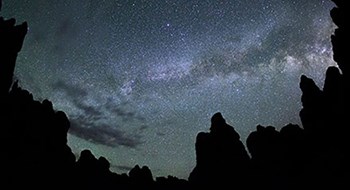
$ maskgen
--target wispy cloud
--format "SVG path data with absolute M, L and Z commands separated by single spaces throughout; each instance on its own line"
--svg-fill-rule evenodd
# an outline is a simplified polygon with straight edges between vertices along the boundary
M 63 81 L 57 81 L 51 85 L 54 90 L 63 92 L 70 103 L 73 107 L 81 111 L 78 113 L 70 113 L 69 116 L 71 124 L 71 127 L 69 131 L 72 135 L 85 139 L 93 143 L 100 144 L 112 147 L 125 146 L 123 147 L 135 148 L 143 143 L 142 138 L 142 132 L 147 129 L 147 126 L 139 123 L 143 123 L 145 119 L 134 111 L 129 109 L 124 106 L 128 103 L 119 104 L 115 103 L 111 98 L 106 100 L 105 102 L 89 103 L 88 99 L 90 98 L 88 91 L 78 86 L 67 83 Z M 121 125 L 136 125 L 134 124 L 140 125 L 137 131 L 131 129 L 131 132 L 127 132 L 122 129 Z M 122 122 L 117 125 L 116 120 Z
M 107 99 L 106 103 L 103 106 L 106 111 L 121 118 L 122 118 L 123 121 L 144 121 L 145 119 L 144 117 L 140 116 L 134 111 L 126 109 L 123 105 L 118 105 L 111 99 Z M 124 104 L 126 104 L 125 102 Z
M 113 147 L 123 146 L 131 148 L 135 148 L 139 145 L 143 143 L 141 139 L 141 135 L 137 134 L 129 134 L 125 132 L 118 129 L 118 126 L 113 127 L 103 123 L 99 124 L 89 120 L 89 118 L 79 117 L 71 119 L 71 124 L 70 133 L 76 136 L 87 140 L 94 143 L 108 146 Z
M 88 94 L 87 90 L 84 89 L 74 85 L 66 83 L 65 81 L 59 80 L 55 82 L 50 86 L 55 90 L 62 91 L 70 98 L 84 97 L 88 95 Z

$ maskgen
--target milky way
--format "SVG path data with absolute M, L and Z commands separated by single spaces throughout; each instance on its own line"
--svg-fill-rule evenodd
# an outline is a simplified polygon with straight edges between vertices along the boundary
M 91 149 L 96 156 L 104 156 L 111 162 L 112 170 L 118 173 L 126 172 L 136 164 L 149 166 L 155 176 L 173 175 L 186 179 L 196 163 L 194 146 L 196 134 L 201 131 L 208 131 L 210 124 L 210 117 L 216 112 L 220 111 L 230 125 L 234 126 L 244 142 L 247 136 L 258 124 L 274 126 L 278 129 L 289 123 L 300 124 L 299 113 L 301 108 L 299 82 L 300 76 L 304 74 L 314 79 L 321 88 L 327 66 L 333 65 L 330 38 L 334 28 L 328 12 L 334 6 L 330 1 L 314 0 L 303 1 L 299 0 L 232 0 L 210 1 L 198 0 L 110 1 L 32 0 L 14 1 L 4 0 L 2 15 L 6 18 L 14 17 L 19 22 L 28 21 L 29 31 L 17 62 L 16 77 L 22 87 L 29 90 L 37 100 L 50 99 L 56 109 L 65 111 L 70 118 L 71 126 L 68 138 L 70 147 L 77 154 L 84 149 Z

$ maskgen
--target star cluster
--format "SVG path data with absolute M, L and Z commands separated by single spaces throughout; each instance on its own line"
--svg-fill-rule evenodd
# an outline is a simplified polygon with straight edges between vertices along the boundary
M 1 15 L 7 18 L 14 17 L 19 22 L 27 21 L 30 28 L 17 63 L 16 76 L 23 88 L 30 90 L 38 100 L 46 98 L 52 101 L 56 109 L 66 111 L 71 122 L 69 144 L 75 153 L 87 148 L 92 150 L 95 155 L 104 156 L 111 162 L 112 169 L 118 173 L 126 172 L 136 164 L 149 166 L 155 176 L 175 175 L 181 178 L 187 178 L 195 163 L 194 143 L 197 132 L 208 130 L 211 116 L 218 111 L 222 112 L 228 123 L 234 126 L 244 142 L 249 133 L 259 124 L 270 125 L 280 128 L 289 123 L 299 124 L 300 97 L 299 80 L 302 74 L 312 77 L 321 88 L 327 66 L 333 65 L 330 36 L 335 28 L 328 13 L 334 5 L 329 1 L 313 0 L 306 1 L 288 0 L 268 0 L 264 1 L 252 0 L 217 0 L 213 1 L 193 0 L 171 0 L 159 1 L 135 0 L 95 1 L 91 0 L 77 1 L 64 0 L 60 1 L 46 0 L 4 1 Z

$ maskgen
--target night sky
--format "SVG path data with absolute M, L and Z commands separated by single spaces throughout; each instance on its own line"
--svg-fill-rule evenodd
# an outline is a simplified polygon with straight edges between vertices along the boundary
M 279 129 L 289 123 L 295 123 L 300 125 L 299 112 L 301 108 L 299 82 L 300 76 L 304 74 L 312 78 L 322 88 L 326 68 L 333 64 L 330 37 L 335 27 L 329 15 L 330 9 L 334 6 L 330 1 L 322 0 L 189 0 L 124 0 L 76 0 L 4 0 L 1 15 L 7 18 L 16 18 L 18 23 L 28 21 L 29 29 L 22 50 L 18 58 L 15 76 L 21 87 L 30 91 L 37 100 L 49 99 L 53 102 L 55 109 L 66 112 L 71 122 L 71 126 L 68 137 L 69 145 L 77 157 L 82 149 L 90 149 L 97 157 L 104 156 L 111 162 L 111 169 L 118 173 L 126 173 L 136 164 L 149 166 L 155 177 L 171 175 L 186 179 L 195 165 L 195 139 L 198 132 L 209 130 L 211 116 L 220 110 L 226 120 L 241 135 L 241 139 L 244 143 L 249 133 L 255 130 L 257 125 L 272 125 Z

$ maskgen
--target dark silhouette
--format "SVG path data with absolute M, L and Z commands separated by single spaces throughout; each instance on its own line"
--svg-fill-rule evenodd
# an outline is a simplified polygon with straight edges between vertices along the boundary
M 246 177 L 244 174 L 248 167 L 249 157 L 242 142 L 240 141 L 240 137 L 233 127 L 227 124 L 221 113 L 215 113 L 211 119 L 211 125 L 209 133 L 200 132 L 197 136 L 196 145 L 196 153 L 197 165 L 191 173 L 189 177 L 189 181 L 194 184 L 199 185 L 228 184 L 233 182 L 240 183 Z
M 20 88 L 17 82 L 12 84 L 12 79 L 16 61 L 17 54 L 21 49 L 25 35 L 27 31 L 27 23 L 15 26 L 15 19 L 5 20 L 1 17 L 0 20 L 0 80 L 0 94 L 1 114 L 0 118 L 1 122 L 1 140 L 0 144 L 2 152 L 0 163 L 3 180 L 7 183 L 1 183 L 11 187 L 15 187 L 21 184 L 20 181 L 29 185 L 42 186 L 44 181 L 48 184 L 56 179 L 69 179 L 69 175 L 75 160 L 74 156 L 68 146 L 66 137 L 69 127 L 69 122 L 65 114 L 60 111 L 57 112 L 53 110 L 51 102 L 45 99 L 43 102 L 34 101 L 32 95 L 27 91 Z
M 0 93 L 3 97 L 9 90 L 12 84 L 12 79 L 17 57 L 18 52 L 21 50 L 24 39 L 27 32 L 27 22 L 15 26 L 15 19 L 4 20 L 1 16 L 0 19 L 0 55 L 1 59 L 0 70 Z
M 156 189 L 182 189 L 180 190 L 192 189 L 187 180 L 176 178 L 178 177 L 171 176 L 167 176 L 169 177 L 157 177 L 156 180 Z
M 196 165 L 189 177 L 188 181 L 171 176 L 165 177 L 158 177 L 154 180 L 151 170 L 146 166 L 137 165 L 127 174 L 118 174 L 110 171 L 110 163 L 105 157 L 96 158 L 89 150 L 83 150 L 77 160 L 67 144 L 67 136 L 70 126 L 70 122 L 64 112 L 54 110 L 51 102 L 47 99 L 41 102 L 34 100 L 31 93 L 19 87 L 18 81 L 13 82 L 13 76 L 17 55 L 21 49 L 27 30 L 27 23 L 15 25 L 15 19 L 5 20 L 0 16 L 0 146 L 1 150 L 0 161 L 1 174 L 0 183 L 2 189 L 14 189 L 19 187 L 46 189 L 58 188 L 101 189 L 113 188 L 128 189 L 140 188 L 145 189 L 192 189 L 216 187 L 232 189 L 236 188 L 255 189 L 281 189 L 316 188 L 348 189 L 350 176 L 349 125 L 350 112 L 349 75 L 349 59 L 346 55 L 347 37 L 350 33 L 345 18 L 349 17 L 349 8 L 343 0 L 333 0 L 337 6 L 330 13 L 334 23 L 338 26 L 331 38 L 333 47 L 334 59 L 340 67 L 329 67 L 327 71 L 324 85 L 322 89 L 316 86 L 313 80 L 305 76 L 301 76 L 300 82 L 302 107 L 300 114 L 302 128 L 297 125 L 289 124 L 278 131 L 272 126 L 265 127 L 260 125 L 248 137 L 246 143 L 249 155 L 240 139 L 239 135 L 232 126 L 228 125 L 220 112 L 214 114 L 211 120 L 210 132 L 202 132 L 197 135 L 196 144 Z M 0 0 L 0 11 L 2 4 Z
M 271 126 L 264 127 L 259 125 L 256 130 L 249 135 L 247 139 L 247 147 L 251 156 L 251 177 L 256 183 L 251 186 L 256 188 L 263 186 L 272 189 L 279 189 L 283 186 L 283 189 L 295 189 L 294 184 L 297 180 L 300 184 L 303 169 L 305 165 L 304 162 L 307 155 L 304 132 L 298 125 L 288 124 L 280 130 L 280 132 Z

